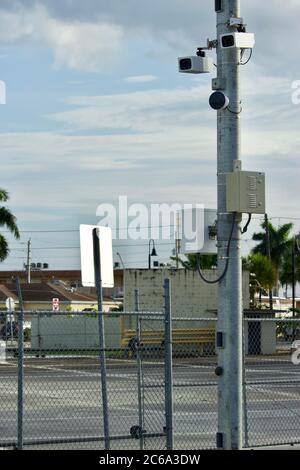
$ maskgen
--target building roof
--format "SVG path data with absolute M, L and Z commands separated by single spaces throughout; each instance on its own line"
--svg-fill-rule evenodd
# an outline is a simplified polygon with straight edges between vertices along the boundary
M 31 271 L 31 283 L 42 282 L 47 283 L 52 281 L 57 280 L 63 281 L 71 283 L 81 283 L 81 270 L 38 270 L 36 271 Z M 27 274 L 25 270 L 20 271 L 0 271 L 0 284 L 11 283 L 13 279 L 19 278 L 22 284 L 27 282 Z M 123 270 L 117 268 L 114 272 L 115 283 L 117 286 L 121 286 L 123 281 Z
M 7 286 L 0 284 L 0 302 L 6 301 L 5 300 L 10 297 L 14 299 L 15 301 L 17 298 L 17 296 L 10 291 L 7 287 Z
M 86 302 L 91 303 L 96 301 L 95 296 L 68 291 L 63 287 L 45 283 L 34 283 L 30 284 L 24 282 L 21 286 L 22 297 L 24 302 L 52 302 L 52 298 L 58 298 L 62 302 Z M 4 285 L 0 283 L 0 301 L 5 301 L 7 297 L 11 297 L 17 300 L 17 291 L 15 283 L 8 283 Z
M 81 278 L 81 270 L 36 270 L 38 271 L 31 270 L 31 276 L 32 282 L 47 282 L 58 279 L 62 280 L 66 280 L 76 282 L 80 282 Z M 0 283 L 11 282 L 12 279 L 19 278 L 22 283 L 27 281 L 27 274 L 25 270 L 19 271 L 0 271 Z

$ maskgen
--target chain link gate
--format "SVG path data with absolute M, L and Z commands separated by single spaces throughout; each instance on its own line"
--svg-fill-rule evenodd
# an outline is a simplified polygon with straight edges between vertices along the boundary
M 218 427 L 217 418 L 218 414 L 217 403 L 217 384 L 215 369 L 217 364 L 215 344 L 216 318 L 198 318 L 185 316 L 181 318 L 177 317 L 172 319 L 173 333 L 173 390 L 174 412 L 174 448 L 183 450 L 216 449 L 216 435 Z
M 31 338 L 25 328 L 23 355 L 19 355 L 17 344 L 19 334 L 12 341 L 8 338 L 4 341 L 5 361 L 1 356 L 0 373 L 0 447 L 42 449 L 104 449 L 103 420 L 97 325 L 97 313 L 74 313 L 62 314 L 26 312 L 24 318 L 30 318 Z M 165 366 L 165 315 L 157 313 L 121 313 L 105 314 L 106 337 L 107 387 L 110 449 L 166 449 Z M 137 326 L 136 330 L 123 329 L 126 322 L 134 322 Z M 158 333 L 160 345 L 155 338 Z
M 170 288 L 169 281 L 166 280 L 164 286 L 164 296 L 165 312 L 163 316 L 158 314 L 142 315 L 139 311 L 139 292 L 136 288 L 134 293 L 135 299 L 136 325 L 135 336 L 128 341 L 136 356 L 137 378 L 138 412 L 139 423 L 130 430 L 139 440 L 139 449 L 173 449 L 172 435 L 173 431 L 172 420 L 173 416 L 172 403 L 172 364 L 171 331 Z M 133 329 L 126 332 L 133 335 Z
M 1 317 L 0 352 L 0 449 L 15 448 L 17 441 L 17 433 L 18 429 L 17 425 L 18 419 L 18 404 L 17 400 L 18 392 L 18 384 L 17 367 L 15 366 L 16 360 L 12 355 L 12 351 L 15 346 L 15 341 L 17 338 L 17 333 L 16 328 L 12 329 L 12 319 L 11 315 L 1 313 Z
M 215 320 L 203 319 L 175 318 L 171 323 L 170 284 L 167 279 L 164 286 L 164 312 L 151 312 L 139 311 L 138 298 L 133 312 L 113 312 L 104 315 L 106 335 L 107 389 L 109 408 L 109 441 L 111 449 L 157 449 L 214 448 L 217 416 L 214 337 Z M 0 426 L 4 426 L 2 436 L 7 436 L 6 445 L 19 446 L 22 441 L 24 448 L 59 449 L 104 449 L 104 441 L 99 354 L 99 342 L 96 312 L 24 312 L 25 323 L 23 353 L 24 358 L 18 354 L 17 340 L 12 346 L 10 354 L 10 373 L 5 396 L 14 401 L 14 415 L 10 406 L 9 422 L 15 433 L 9 433 L 2 407 L 9 403 L 6 399 L 0 407 Z M 2 389 L 4 370 L 0 368 Z M 172 356 L 171 329 L 174 351 Z M 4 445 L 4 440 L 0 435 L 0 444 Z M 18 440 L 18 429 L 22 439 Z
M 245 447 L 253 447 L 295 444 L 300 442 L 300 319 L 294 318 L 274 318 L 274 314 L 256 314 L 244 320 L 244 406 L 245 430 L 244 437 Z
M 13 325 L 19 324 L 12 338 L 9 332 L 12 324 L 5 328 L 5 334 L 1 344 L 4 357 L 0 357 L 0 430 L 0 447 L 42 449 L 105 449 L 105 443 L 99 357 L 98 312 L 23 312 L 14 313 Z M 165 330 L 168 325 L 165 314 L 160 312 L 112 312 L 104 315 L 106 348 L 106 377 L 108 401 L 109 445 L 110 449 L 165 449 L 167 432 L 165 398 L 171 394 L 165 392 L 165 380 L 171 369 L 166 352 Z M 9 324 L 10 320 L 5 312 L 5 325 Z

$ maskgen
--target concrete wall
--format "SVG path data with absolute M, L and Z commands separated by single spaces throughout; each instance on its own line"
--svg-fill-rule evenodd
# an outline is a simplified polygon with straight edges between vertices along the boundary
M 33 315 L 31 322 L 31 347 L 34 349 L 53 349 L 57 350 L 72 349 L 95 348 L 99 347 L 98 319 L 89 315 L 71 315 L 73 314 L 63 315 L 49 314 L 47 315 Z M 113 316 L 104 317 L 105 325 L 105 339 L 107 348 L 116 348 L 120 347 L 120 338 L 121 318 L 117 316 Z
M 139 294 L 140 310 L 153 311 L 163 311 L 163 283 L 165 278 L 171 279 L 171 296 L 173 316 L 184 317 L 192 317 L 196 316 L 202 318 L 214 317 L 214 315 L 207 310 L 217 310 L 217 294 L 218 286 L 204 283 L 197 272 L 187 271 L 183 269 L 177 270 L 160 269 L 146 270 L 125 270 L 124 275 L 124 307 L 125 311 L 134 311 L 134 290 L 139 288 Z M 249 308 L 250 297 L 249 294 L 249 273 L 245 272 L 243 275 L 243 302 L 244 308 Z M 205 274 L 208 279 L 215 279 L 216 273 L 208 271 Z
M 86 302 L 76 303 L 64 301 L 65 302 L 60 302 L 60 312 L 80 312 L 85 309 L 89 308 L 97 310 L 98 306 L 96 301 L 90 303 Z M 24 302 L 24 310 L 27 312 L 43 312 L 47 311 L 52 312 L 52 302 Z M 103 311 L 107 313 L 114 309 L 119 307 L 123 302 L 116 301 L 104 300 L 103 303 Z M 0 302 L 0 308 L 5 312 L 7 311 L 4 300 L 3 302 Z M 29 321 L 31 317 L 31 313 L 25 313 L 25 318 Z M 16 311 L 18 308 L 18 302 L 16 302 Z

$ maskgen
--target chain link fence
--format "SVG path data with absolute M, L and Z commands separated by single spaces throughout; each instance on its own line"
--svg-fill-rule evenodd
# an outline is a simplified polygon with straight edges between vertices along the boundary
M 131 312 L 113 312 L 103 314 L 105 331 L 105 347 L 103 351 L 99 344 L 99 312 L 27 312 L 3 313 L 0 322 L 0 448 L 62 449 L 111 449 L 116 450 L 215 449 L 218 426 L 218 384 L 215 372 L 217 361 L 215 342 L 217 318 L 191 317 L 187 314 L 171 318 L 170 285 L 166 280 L 161 312 L 140 311 L 138 291 L 135 291 L 135 310 Z M 244 321 L 244 373 L 243 377 L 244 405 L 244 447 L 252 447 L 296 443 L 300 441 L 300 320 L 250 314 Z M 104 356 L 105 369 L 101 367 Z M 101 370 L 105 370 L 105 382 Z
M 289 318 L 274 318 L 269 315 L 249 318 L 244 320 L 244 333 L 245 365 L 244 384 L 245 446 L 250 447 L 300 443 L 300 320 Z
M 104 314 L 106 383 L 107 407 L 103 400 L 103 385 L 101 374 L 101 349 L 99 345 L 98 312 L 15 312 L 13 316 L 5 313 L 2 317 L 2 341 L 4 353 L 0 367 L 1 400 L 0 405 L 0 447 L 43 449 L 107 449 L 107 436 L 110 449 L 159 449 L 214 448 L 217 418 L 216 383 L 213 374 L 215 363 L 215 320 L 186 318 L 171 319 L 170 288 L 168 279 L 164 287 L 164 301 L 161 312 L 139 312 L 139 292 L 135 292 L 135 312 L 115 312 Z M 108 428 L 104 426 L 107 418 Z
M 51 449 L 105 449 L 105 436 L 104 419 L 106 415 L 109 423 L 109 448 L 116 449 L 164 448 L 166 444 L 165 411 L 165 348 L 164 344 L 165 316 L 161 314 L 135 313 L 121 313 L 104 314 L 105 334 L 106 383 L 108 402 L 107 410 L 103 407 L 99 352 L 98 313 L 82 313 L 24 312 L 24 343 L 20 355 L 20 318 L 22 314 L 18 312 L 14 316 L 19 326 L 12 337 L 10 333 L 2 335 L 2 354 L 0 368 L 0 447 Z M 150 331 L 157 327 L 162 332 L 161 345 L 151 344 Z M 5 324 L 10 327 L 10 320 L 5 317 Z M 131 324 L 136 325 L 134 329 L 127 328 Z
M 217 420 L 217 383 L 215 374 L 216 362 L 215 339 L 216 319 L 187 318 L 173 318 L 173 383 L 174 417 L 174 445 L 176 449 L 212 449 L 216 447 Z

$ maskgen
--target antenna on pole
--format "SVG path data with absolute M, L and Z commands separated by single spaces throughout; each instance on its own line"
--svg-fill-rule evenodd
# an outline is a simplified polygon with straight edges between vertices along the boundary
M 27 276 L 27 283 L 30 284 L 31 282 L 31 239 L 29 239 L 27 245 L 27 262 L 26 266 Z

